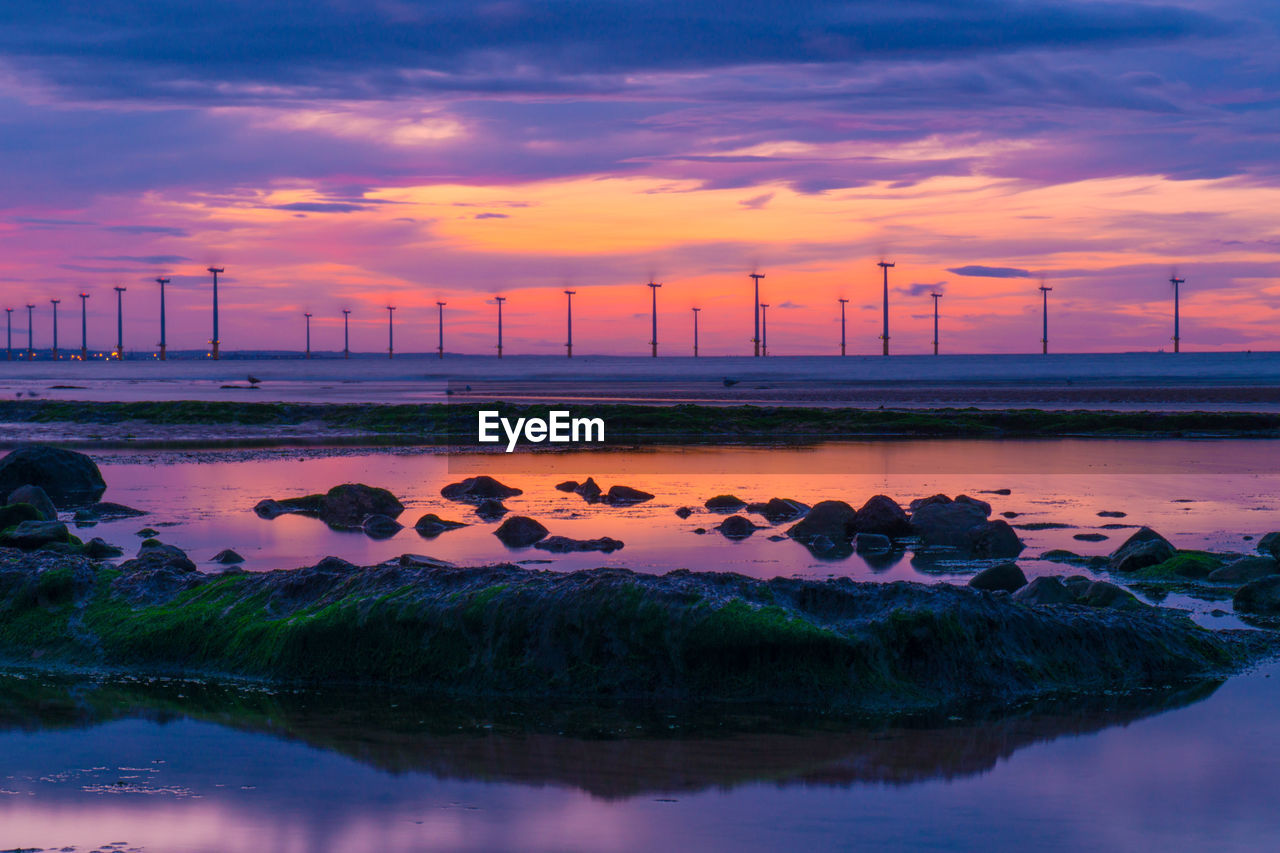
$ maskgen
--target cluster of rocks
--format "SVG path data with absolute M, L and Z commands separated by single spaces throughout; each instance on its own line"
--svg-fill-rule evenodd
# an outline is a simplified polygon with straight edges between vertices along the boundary
M 629 506 L 653 500 L 655 495 L 639 489 L 619 484 L 612 485 L 606 493 L 593 478 L 589 477 L 585 482 L 567 481 L 557 484 L 555 488 L 560 491 L 580 495 L 588 504 L 601 503 L 612 506 Z
M 1050 605 L 1073 604 L 1097 607 L 1112 607 L 1126 609 L 1147 607 L 1126 589 L 1107 581 L 1093 579 L 1083 575 L 1074 575 L 1064 578 L 1056 576 L 1041 576 L 1028 581 L 1020 567 L 1011 561 L 986 568 L 970 579 L 968 586 L 987 592 L 1009 594 L 1014 601 L 1029 605 Z

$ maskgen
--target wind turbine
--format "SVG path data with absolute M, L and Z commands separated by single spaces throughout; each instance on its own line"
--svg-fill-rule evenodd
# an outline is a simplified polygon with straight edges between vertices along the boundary
M 572 358 L 573 354 L 572 329 L 572 297 L 577 292 L 567 289 L 563 291 L 567 298 L 567 340 L 566 344 L 567 352 L 567 358 Z
M 52 306 L 52 327 L 53 333 L 51 354 L 52 352 L 52 360 L 57 361 L 58 357 L 57 315 L 57 307 L 61 300 L 56 298 L 51 298 L 50 302 Z
M 849 300 L 846 298 L 839 298 L 840 308 L 841 335 L 840 344 L 840 354 L 843 358 L 846 354 L 846 312 L 845 307 Z
M 698 324 L 700 309 L 699 307 L 692 307 L 693 319 L 693 355 L 696 359 L 699 355 L 698 332 Z
M 344 359 L 349 359 L 349 316 L 352 310 L 348 309 L 342 309 L 342 311 L 344 322 L 344 344 L 343 355 Z
M 117 346 L 116 350 L 117 354 L 117 360 L 122 361 L 124 357 L 123 342 L 122 300 L 122 294 L 128 289 L 118 285 L 113 288 L 117 295 Z
M 1047 287 L 1042 280 L 1039 289 L 1042 293 L 1043 305 L 1042 311 L 1043 315 L 1042 353 L 1048 355 L 1048 333 L 1047 310 L 1047 294 L 1052 291 L 1052 287 Z
M 212 360 L 219 360 L 220 341 L 219 336 L 218 280 L 218 275 L 225 272 L 224 268 L 208 267 L 207 271 L 213 274 L 213 279 L 212 307 L 213 313 L 213 333 L 211 342 Z
M 310 343 L 311 339 L 310 329 L 312 313 L 310 312 L 304 312 L 306 332 L 305 341 L 305 359 L 311 359 L 311 347 Z
M 12 314 L 14 309 L 10 307 L 5 307 L 7 326 L 6 346 L 7 356 L 7 360 L 13 361 L 12 342 Z
M 389 355 L 389 359 L 393 359 L 394 353 L 393 328 L 393 313 L 397 307 L 388 305 L 386 309 L 388 312 L 388 338 L 389 346 L 388 351 Z
M 81 303 L 82 334 L 81 361 L 87 361 L 87 299 L 91 295 L 82 291 L 79 295 Z
M 501 360 L 503 352 L 503 335 L 502 312 L 502 307 L 507 298 L 502 296 L 495 296 L 495 300 L 497 305 L 498 310 L 497 314 L 498 330 L 497 357 Z
M 894 267 L 895 263 L 882 260 L 876 263 L 882 268 L 883 278 L 883 332 L 881 337 L 883 342 L 883 350 L 882 355 L 889 356 L 889 319 L 888 296 L 888 269 Z
M 35 305 L 28 303 L 26 306 L 28 310 L 28 361 L 34 361 L 33 337 L 32 330 L 33 326 L 32 317 L 32 313 Z
M 1179 307 L 1180 285 L 1185 283 L 1185 279 L 1180 279 L 1174 273 L 1169 280 L 1173 287 L 1174 297 L 1174 332 L 1173 336 L 1174 352 L 1176 353 L 1180 352 L 1180 311 Z
M 656 295 L 656 290 L 662 286 L 662 284 L 651 281 L 646 285 L 651 289 L 652 299 L 652 337 L 651 341 L 652 353 L 652 357 L 656 358 L 658 349 L 657 326 Z
M 438 358 L 443 359 L 444 355 L 444 337 L 443 312 L 443 308 L 447 303 L 441 301 L 437 301 L 438 313 Z
M 163 361 L 167 360 L 166 353 L 167 348 L 166 333 L 166 317 L 165 294 L 165 286 L 170 282 L 170 278 L 158 277 L 154 280 L 160 285 L 160 330 L 159 353 L 159 359 Z
M 933 348 L 933 354 L 938 356 L 939 348 L 939 334 L 938 332 L 939 300 L 944 294 L 934 291 L 930 295 L 933 300 L 934 325 Z
M 761 326 L 762 330 L 761 351 L 761 357 L 767 357 L 767 312 L 768 304 L 760 303 L 761 313 Z
M 748 274 L 754 281 L 754 333 L 753 342 L 754 348 L 753 355 L 759 358 L 761 347 L 760 320 L 759 280 L 765 278 L 765 274 L 754 273 Z

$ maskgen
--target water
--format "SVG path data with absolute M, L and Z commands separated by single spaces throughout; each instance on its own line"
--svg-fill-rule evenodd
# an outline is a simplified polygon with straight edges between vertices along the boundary
M 564 720 L 518 720 L 512 712 L 441 711 L 422 700 L 369 696 L 358 702 L 183 683 L 79 683 L 32 676 L 0 676 L 0 845 L 16 847 L 174 851 L 382 851 L 471 850 L 575 851 L 849 849 L 1266 849 L 1280 831 L 1272 794 L 1280 780 L 1280 757 L 1274 748 L 1274 709 L 1280 697 L 1280 666 L 1273 665 L 1226 682 L 1019 712 L 1005 719 L 957 720 L 923 724 L 770 729 L 732 719 L 665 733 L 652 717 L 625 737 L 612 730 L 587 737 L 550 731 Z
M 149 516 L 101 524 L 78 532 L 101 537 L 132 553 L 140 539 L 134 533 L 148 525 L 212 571 L 211 556 L 230 546 L 246 557 L 245 569 L 262 570 L 311 565 L 329 554 L 367 565 L 411 552 L 469 565 L 518 560 L 559 571 L 614 565 L 652 573 L 684 568 L 738 572 L 756 577 L 964 580 L 973 574 L 974 564 L 919 559 L 909 550 L 884 558 L 818 559 L 792 540 L 770 541 L 790 524 L 762 529 L 745 541 L 731 542 L 713 530 L 723 516 L 701 509 L 706 498 L 727 492 L 749 501 L 789 496 L 811 504 L 824 499 L 843 499 L 856 506 L 880 492 L 903 502 L 939 492 L 974 495 L 992 503 L 994 513 L 1017 512 L 1011 524 L 1069 524 L 1061 529 L 1019 530 L 1027 546 L 1022 563 L 1029 575 L 1077 573 L 1079 569 L 1034 559 L 1048 549 L 1064 548 L 1086 555 L 1108 554 L 1139 525 L 1153 526 L 1180 547 L 1236 552 L 1252 551 L 1256 537 L 1280 526 L 1280 444 L 1263 440 L 1138 441 L 1081 439 L 1042 441 L 923 440 L 842 442 L 799 447 L 682 447 L 600 452 L 459 454 L 415 451 L 277 451 L 131 454 L 107 452 L 96 455 L 109 485 L 105 498 L 150 511 Z M 330 529 L 316 519 L 293 515 L 263 521 L 251 511 L 257 500 L 321 492 L 346 481 L 390 488 L 406 504 L 405 529 L 386 541 Z M 490 474 L 525 492 L 505 502 L 513 513 L 538 518 L 554 533 L 579 538 L 610 536 L 626 543 L 620 552 L 557 555 L 532 548 L 509 550 L 492 534 L 499 522 L 482 522 L 467 505 L 440 498 L 441 486 L 478 473 Z M 655 500 L 625 509 L 589 503 L 553 488 L 556 482 L 593 476 L 605 489 L 617 482 L 653 492 Z M 1190 609 L 1207 624 L 1234 625 L 1229 604 L 1178 597 L 1166 602 Z M 425 540 L 411 526 L 425 511 L 471 525 Z M 686 504 L 698 511 L 685 521 L 673 510 Z M 1107 536 L 1100 543 L 1075 540 L 1081 533 Z M 1124 518 L 1100 517 L 1098 512 L 1124 512 Z M 1010 495 L 983 493 L 1008 488 Z

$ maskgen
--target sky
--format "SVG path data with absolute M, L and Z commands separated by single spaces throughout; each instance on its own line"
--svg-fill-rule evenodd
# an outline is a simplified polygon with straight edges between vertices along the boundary
M 425 351 L 436 347 L 436 301 L 445 301 L 447 350 L 491 355 L 496 343 L 496 295 L 504 295 L 505 354 L 565 352 L 565 288 L 574 295 L 574 352 L 646 355 L 650 339 L 650 280 L 658 281 L 660 353 L 688 354 L 696 306 L 703 355 L 750 353 L 753 318 L 750 271 L 759 270 L 772 355 L 838 353 L 840 298 L 847 298 L 849 353 L 880 352 L 880 259 L 890 260 L 891 350 L 906 353 L 932 349 L 932 292 L 940 292 L 942 352 L 1031 352 L 1041 348 L 1041 283 L 1050 287 L 1050 348 L 1061 351 L 1154 350 L 1172 346 L 1172 274 L 1184 279 L 1181 324 L 1184 350 L 1276 349 L 1280 320 L 1280 5 L 1259 0 L 905 2 L 597 0 L 426 2 L 419 0 L 160 0 L 28 3 L 0 0 L 0 305 L 14 307 L 14 335 L 25 343 L 26 303 L 34 303 L 35 346 L 50 345 L 50 298 L 62 298 L 60 340 L 78 346 L 77 292 L 89 292 L 89 346 L 106 347 L 115 339 L 114 285 L 124 285 L 126 349 L 150 350 L 159 338 L 158 276 L 169 277 L 169 347 L 198 350 L 210 339 L 210 265 L 221 266 L 221 338 L 224 349 L 301 349 L 308 310 L 316 349 L 341 348 L 341 308 L 351 309 L 352 349 L 386 349 L 386 305 L 396 305 L 396 350 Z

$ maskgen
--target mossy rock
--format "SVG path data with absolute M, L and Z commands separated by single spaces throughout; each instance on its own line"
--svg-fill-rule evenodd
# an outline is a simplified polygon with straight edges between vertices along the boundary
M 1202 580 L 1215 570 L 1223 565 L 1223 559 L 1207 552 L 1199 551 L 1178 551 L 1172 558 L 1133 573 L 1132 577 L 1137 580 Z

